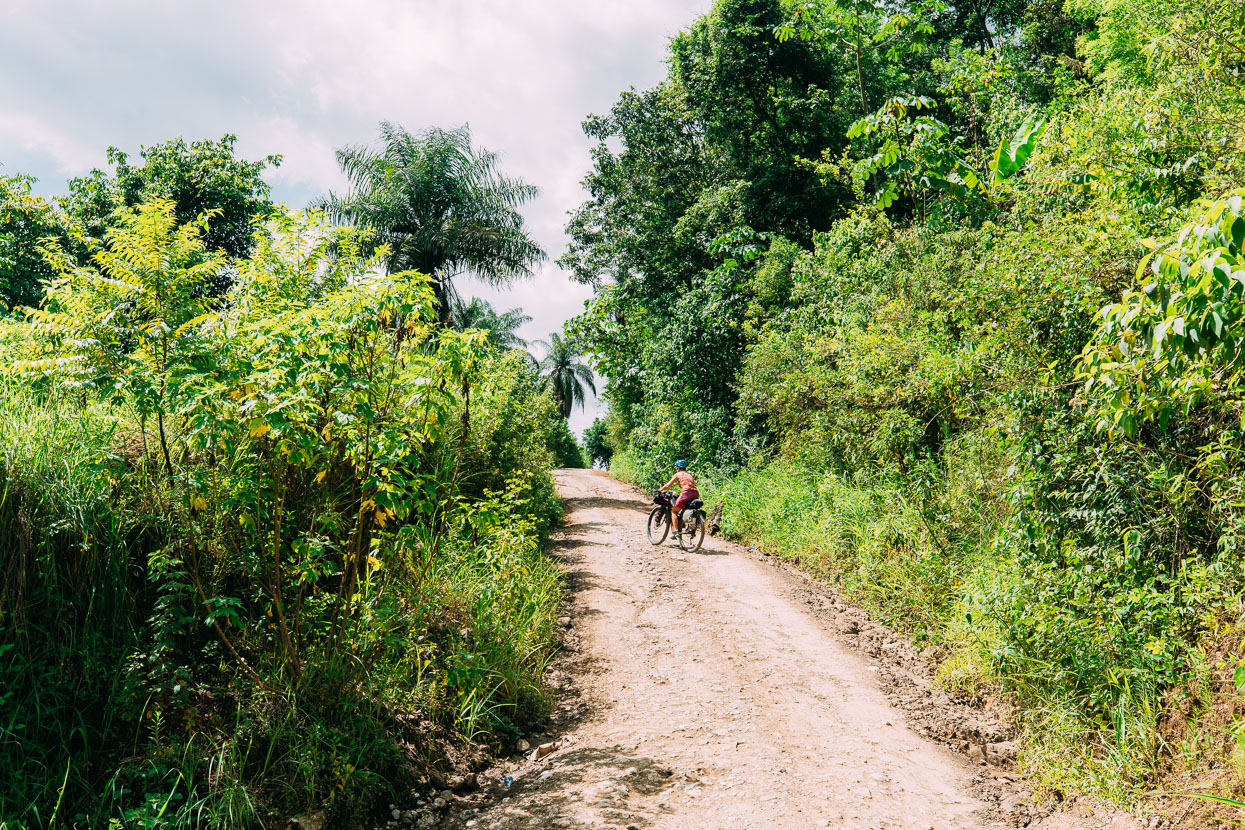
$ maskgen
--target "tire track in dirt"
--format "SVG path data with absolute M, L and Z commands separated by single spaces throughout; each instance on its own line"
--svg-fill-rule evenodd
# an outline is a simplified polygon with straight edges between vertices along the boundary
M 553 547 L 567 575 L 569 594 L 567 649 L 551 678 L 563 688 L 555 748 L 544 758 L 499 765 L 484 777 L 482 793 L 456 805 L 440 826 L 485 828 L 840 828 L 844 830 L 973 830 L 1000 827 L 993 805 L 974 786 L 975 769 L 965 758 L 919 734 L 880 689 L 877 664 L 850 649 L 813 613 L 792 578 L 724 540 L 708 538 L 700 554 L 686 554 L 669 543 L 653 548 L 643 536 L 648 504 L 632 489 L 597 471 L 569 470 L 556 473 L 568 515 Z

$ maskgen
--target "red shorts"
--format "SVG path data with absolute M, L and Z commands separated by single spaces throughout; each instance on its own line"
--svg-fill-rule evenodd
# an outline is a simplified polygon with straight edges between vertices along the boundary
M 695 488 L 691 488 L 682 492 L 675 501 L 672 509 L 676 514 L 681 512 L 693 500 L 701 498 L 698 492 Z

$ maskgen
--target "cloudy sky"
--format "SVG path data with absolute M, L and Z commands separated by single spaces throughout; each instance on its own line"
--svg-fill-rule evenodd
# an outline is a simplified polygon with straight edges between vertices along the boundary
M 540 185 L 544 194 L 525 208 L 531 230 L 555 260 L 565 247 L 564 218 L 584 198 L 578 182 L 589 168 L 588 142 L 579 128 L 584 115 L 607 111 L 621 90 L 650 87 L 663 77 L 667 39 L 710 7 L 710 0 L 214 0 L 208 3 L 165 0 L 1 0 L 0 20 L 0 171 L 36 175 L 42 193 L 60 193 L 65 179 L 105 165 L 105 150 L 111 144 L 129 152 L 179 135 L 191 139 L 238 135 L 240 155 L 249 159 L 280 153 L 285 162 L 269 176 L 276 198 L 298 208 L 327 190 L 344 186 L 332 154 L 337 146 L 373 141 L 378 121 L 388 119 L 410 127 L 470 125 L 477 143 L 502 154 L 502 171 Z M 591 291 L 568 280 L 551 261 L 534 279 L 501 293 L 463 280 L 463 294 L 480 294 L 502 308 L 521 306 L 534 318 L 523 336 L 543 339 L 582 308 Z M 577 432 L 590 422 L 592 408 L 571 418 Z

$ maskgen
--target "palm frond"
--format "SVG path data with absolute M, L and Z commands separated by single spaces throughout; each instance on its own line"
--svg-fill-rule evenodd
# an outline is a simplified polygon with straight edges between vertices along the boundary
M 583 356 L 577 343 L 555 332 L 550 335 L 549 341 L 534 341 L 545 349 L 545 355 L 538 364 L 563 417 L 568 418 L 575 405 L 583 407 L 587 399 L 586 387 L 595 395 L 595 378 L 590 368 L 580 360 Z
M 418 270 L 433 278 L 443 317 L 448 320 L 453 276 L 469 272 L 497 287 L 532 274 L 536 266 L 547 259 L 547 254 L 528 232 L 518 208 L 538 195 L 539 189 L 521 180 L 500 175 L 496 153 L 473 147 L 468 126 L 448 130 L 432 128 L 413 134 L 396 123 L 385 121 L 380 123 L 378 147 L 350 146 L 337 150 L 337 161 L 352 186 L 348 195 L 330 194 L 315 204 L 334 221 L 373 229 L 376 244 L 390 247 L 384 266 L 390 272 Z

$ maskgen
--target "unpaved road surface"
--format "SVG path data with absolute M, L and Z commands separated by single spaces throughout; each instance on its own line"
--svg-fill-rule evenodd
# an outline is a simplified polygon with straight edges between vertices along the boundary
M 972 767 L 963 757 L 916 734 L 878 688 L 877 665 L 849 649 L 799 602 L 791 577 L 722 540 L 708 537 L 700 554 L 685 554 L 670 542 L 653 548 L 643 534 L 649 504 L 634 490 L 598 471 L 560 471 L 557 477 L 569 514 L 554 548 L 563 561 L 571 589 L 569 655 L 562 667 L 573 676 L 577 697 L 561 711 L 573 714 L 547 758 L 518 761 L 496 772 L 515 780 L 492 786 L 475 808 L 450 816 L 445 826 L 485 828 L 813 828 L 935 830 L 996 827 L 988 805 L 971 794 Z

